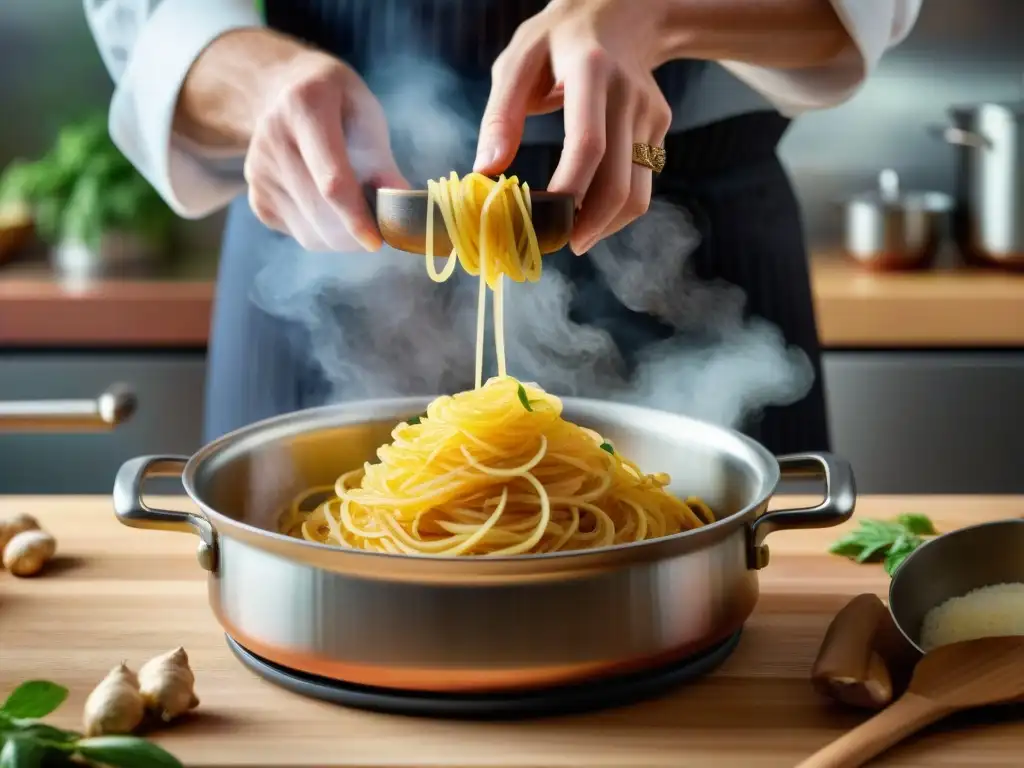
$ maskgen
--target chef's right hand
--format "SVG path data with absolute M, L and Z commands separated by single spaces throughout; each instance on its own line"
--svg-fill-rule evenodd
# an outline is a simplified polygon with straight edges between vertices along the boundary
M 256 216 L 270 228 L 289 234 L 308 251 L 378 250 L 384 243 L 363 192 L 363 186 L 409 188 L 394 160 L 383 108 L 357 73 L 337 59 L 314 50 L 298 54 L 274 76 L 260 103 L 246 157 L 244 172 L 249 186 L 249 202 Z

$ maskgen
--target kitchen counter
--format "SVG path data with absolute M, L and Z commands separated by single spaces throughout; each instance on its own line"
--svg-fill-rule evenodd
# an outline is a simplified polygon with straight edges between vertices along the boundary
M 868 272 L 835 255 L 823 255 L 812 261 L 812 284 L 820 338 L 825 348 L 1024 348 L 1024 274 L 965 268 L 942 268 L 924 272 L 886 273 Z
M 921 273 L 868 273 L 831 254 L 821 253 L 812 260 L 812 282 L 820 335 L 825 348 L 980 348 L 1007 347 L 1024 348 L 1024 275 L 950 268 Z M 61 284 L 44 268 L 11 265 L 0 270 L 0 346 L 39 347 L 198 347 L 206 346 L 213 292 L 214 259 L 203 259 L 171 278 L 158 280 L 102 280 L 85 286 Z
M 55 348 L 173 348 L 206 347 L 214 289 L 213 264 L 162 276 L 158 279 L 104 279 L 85 282 L 59 281 L 46 266 L 15 264 L 0 269 L 0 346 Z
M 738 766 L 760 768 L 791 766 L 865 717 L 818 698 L 808 683 L 809 669 L 828 622 L 849 598 L 864 591 L 884 595 L 889 581 L 880 566 L 857 565 L 824 553 L 842 529 L 781 532 L 771 536 L 772 562 L 761 574 L 762 597 L 734 655 L 713 675 L 658 700 L 595 714 L 530 723 L 463 723 L 393 717 L 345 709 L 300 698 L 260 680 L 234 660 L 207 604 L 205 575 L 195 562 L 196 538 L 183 534 L 127 529 L 115 521 L 108 497 L 9 497 L 0 499 L 0 514 L 22 511 L 35 515 L 58 538 L 59 558 L 45 576 L 20 580 L 0 571 L 0 697 L 24 680 L 43 677 L 69 686 L 72 694 L 52 722 L 75 728 L 86 695 L 107 670 L 123 659 L 135 668 L 150 656 L 182 644 L 190 655 L 202 704 L 193 716 L 152 736 L 190 766 L 496 766 L 523 768 L 566 766 L 642 768 L 646 766 Z M 1016 765 L 1024 748 L 1024 728 L 1017 722 L 991 715 L 938 728 L 890 753 L 872 765 L 923 766 Z M 927 512 L 941 530 L 1024 514 L 1024 497 L 863 497 L 858 506 L 858 517 L 891 517 L 904 512 Z

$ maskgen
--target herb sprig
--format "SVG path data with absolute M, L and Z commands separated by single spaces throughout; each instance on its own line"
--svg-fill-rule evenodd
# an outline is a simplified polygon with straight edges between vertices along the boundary
M 899 565 L 929 537 L 936 535 L 936 530 L 932 522 L 927 516 L 918 514 L 904 514 L 891 521 L 884 521 L 868 519 L 860 521 L 860 527 L 843 536 L 829 548 L 830 553 L 849 558 L 859 563 L 874 562 L 883 562 L 886 572 L 891 576 Z
M 80 733 L 59 729 L 39 721 L 53 712 L 67 699 L 68 689 L 49 681 L 33 680 L 24 683 L 17 687 L 0 707 L 0 768 L 37 768 L 55 766 L 59 768 L 71 768 L 84 765 L 117 768 L 183 768 L 181 762 L 156 744 L 135 736 L 105 736 L 85 738 Z

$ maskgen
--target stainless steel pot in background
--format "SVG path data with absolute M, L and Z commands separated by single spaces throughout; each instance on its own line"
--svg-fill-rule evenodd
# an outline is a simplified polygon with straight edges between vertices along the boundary
M 1024 102 L 1010 103 L 988 103 L 954 107 L 950 111 L 952 125 L 931 129 L 958 150 L 954 221 L 954 235 L 961 253 L 969 261 L 1011 268 L 1024 268 Z
M 905 192 L 900 189 L 899 178 L 893 169 L 885 169 L 879 175 L 877 190 L 854 196 L 844 206 L 845 253 L 860 265 L 873 270 L 900 270 L 925 268 L 932 264 L 947 228 L 948 214 L 952 207 L 952 199 L 942 193 L 930 191 Z
M 77 400 L 44 400 L 0 401 L 0 432 L 94 432 L 111 430 L 132 417 L 137 405 L 135 396 L 126 385 L 119 384 L 112 386 L 96 398 Z
M 390 555 L 342 549 L 277 534 L 278 519 L 298 491 L 332 484 L 340 472 L 372 459 L 397 422 L 423 411 L 428 400 L 417 398 L 329 406 L 276 417 L 225 436 L 190 457 L 139 457 L 122 465 L 112 492 L 119 521 L 131 527 L 189 531 L 199 535 L 199 564 L 209 571 L 209 595 L 213 611 L 228 634 L 249 651 L 291 669 L 348 682 L 395 689 L 447 692 L 536 688 L 651 667 L 708 650 L 740 630 L 758 600 L 758 570 L 768 564 L 767 534 L 780 529 L 833 526 L 851 517 L 855 502 L 854 480 L 848 462 L 822 453 L 775 458 L 761 446 L 736 432 L 673 414 L 614 403 L 565 398 L 564 417 L 595 429 L 646 470 L 669 472 L 675 493 L 701 495 L 721 517 L 715 524 L 666 538 L 598 550 L 513 557 L 443 557 Z M 767 512 L 767 505 L 780 479 L 808 476 L 826 480 L 826 499 L 811 508 Z M 140 496 L 145 478 L 178 475 L 201 513 L 148 508 Z

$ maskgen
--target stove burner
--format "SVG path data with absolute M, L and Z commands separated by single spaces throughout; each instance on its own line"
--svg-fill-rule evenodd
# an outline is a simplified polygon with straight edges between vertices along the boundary
M 417 691 L 407 692 L 347 683 L 294 671 L 251 653 L 227 635 L 228 647 L 244 665 L 261 677 L 292 692 L 344 706 L 398 715 L 481 720 L 515 719 L 565 715 L 620 706 L 661 695 L 673 688 L 707 674 L 719 666 L 732 652 L 739 642 L 741 631 L 704 653 L 655 669 L 592 682 L 532 691 L 491 694 L 439 694 Z

